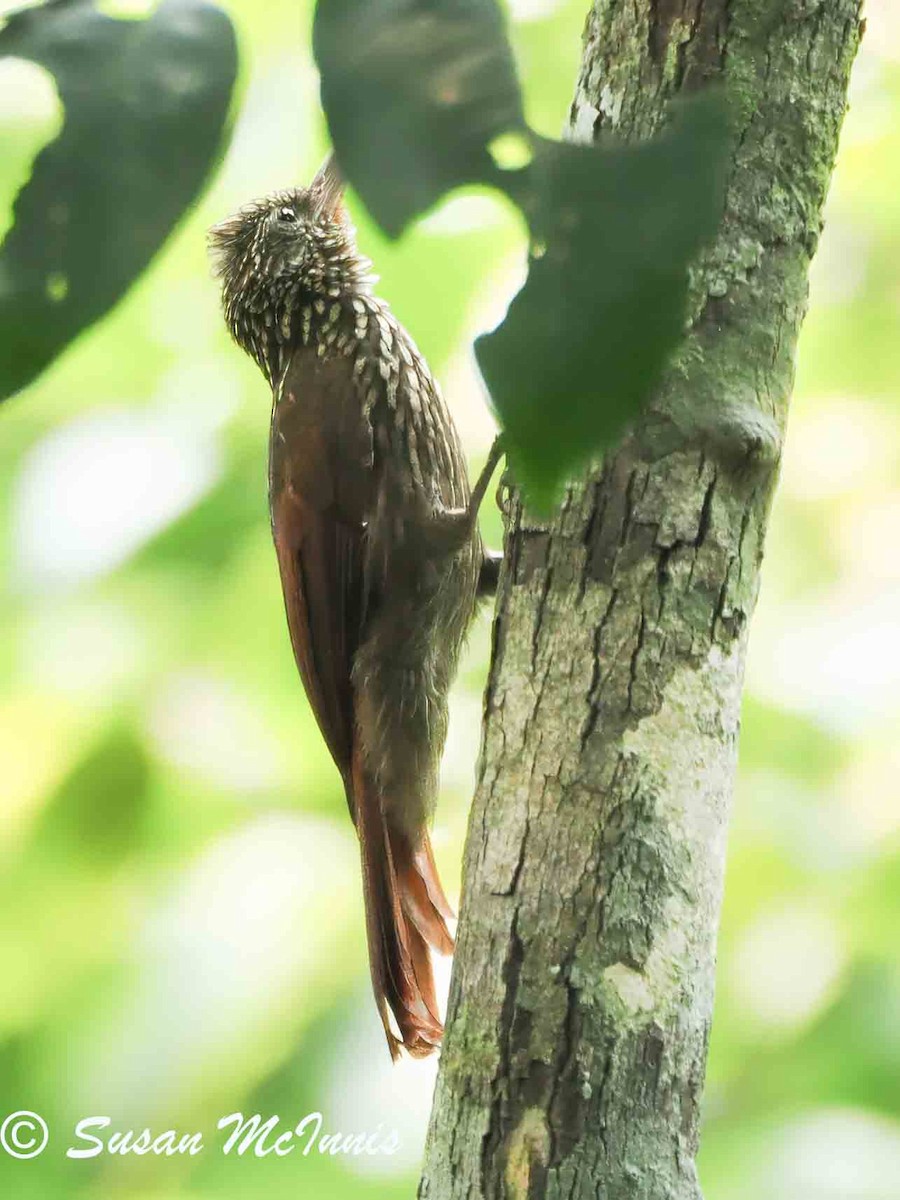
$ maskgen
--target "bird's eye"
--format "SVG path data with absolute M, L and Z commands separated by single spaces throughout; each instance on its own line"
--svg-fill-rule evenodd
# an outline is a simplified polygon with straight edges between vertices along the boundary
M 283 222 L 288 223 L 295 223 L 297 219 L 296 214 L 293 208 L 285 206 L 278 210 L 278 219 Z

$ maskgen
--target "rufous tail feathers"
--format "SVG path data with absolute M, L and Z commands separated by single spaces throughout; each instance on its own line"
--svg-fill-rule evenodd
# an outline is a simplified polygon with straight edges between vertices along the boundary
M 439 1047 L 443 1032 L 437 1004 L 429 947 L 445 955 L 453 952 L 454 942 L 447 925 L 454 918 L 438 876 L 427 832 L 424 828 L 415 846 L 407 835 L 389 822 L 379 790 L 365 768 L 358 750 L 353 751 L 352 786 L 357 829 L 360 842 L 369 958 L 374 992 L 392 1058 L 397 1059 L 402 1046 L 412 1057 L 426 1057 Z M 390 1022 L 391 1013 L 396 1024 L 396 1033 Z

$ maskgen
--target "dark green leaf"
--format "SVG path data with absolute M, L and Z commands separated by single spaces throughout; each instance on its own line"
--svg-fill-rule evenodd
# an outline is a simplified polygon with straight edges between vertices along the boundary
M 315 11 L 314 48 L 322 76 L 322 97 L 336 153 L 345 176 L 362 195 L 373 216 L 391 236 L 397 236 L 409 221 L 433 205 L 446 191 L 463 184 L 494 179 L 497 172 L 488 146 L 502 134 L 524 130 L 520 93 L 501 11 L 495 0 L 320 0 Z
M 16 14 L 0 30 L 0 55 L 29 59 L 53 73 L 66 114 L 62 134 L 37 157 L 31 179 L 16 199 L 13 227 L 0 250 L 0 399 L 23 388 L 79 333 L 108 310 L 151 259 L 200 188 L 220 148 L 236 71 L 236 47 L 232 27 L 224 12 L 202 0 L 167 0 L 145 20 L 116 20 L 101 14 L 89 0 L 61 0 Z
M 721 216 L 727 129 L 725 106 L 717 97 L 704 97 L 684 106 L 670 129 L 649 144 L 604 148 L 542 142 L 531 166 L 510 179 L 510 192 L 526 211 L 540 256 L 532 257 L 527 282 L 512 302 L 503 324 L 475 344 L 478 360 L 506 434 L 514 472 L 536 508 L 548 508 L 563 477 L 609 443 L 646 400 L 683 331 L 689 264 Z

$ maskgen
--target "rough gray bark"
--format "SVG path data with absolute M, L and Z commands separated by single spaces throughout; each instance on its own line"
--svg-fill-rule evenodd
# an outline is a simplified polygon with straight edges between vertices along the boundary
M 420 1191 L 423 1200 L 625 1200 L 698 1200 L 695 1158 L 710 1017 L 728 813 L 734 775 L 745 645 L 792 382 L 794 353 L 860 25 L 860 0 L 594 0 L 571 122 L 578 137 L 609 128 L 628 138 L 652 134 L 675 94 L 724 75 L 739 112 L 725 217 L 717 241 L 696 273 L 690 334 L 645 418 L 604 464 L 571 489 L 552 523 L 537 524 L 513 501 L 497 608 L 478 783 L 467 844 L 461 924 L 446 1035 Z

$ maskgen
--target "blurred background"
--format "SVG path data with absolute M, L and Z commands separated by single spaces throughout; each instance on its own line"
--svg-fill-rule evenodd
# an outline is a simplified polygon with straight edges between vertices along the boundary
M 0 1112 L 34 1109 L 51 1124 L 51 1151 L 28 1163 L 0 1156 L 0 1195 L 155 1200 L 410 1197 L 414 1192 L 435 1071 L 429 1062 L 391 1068 L 369 993 L 355 840 L 336 775 L 307 708 L 288 644 L 266 506 L 267 388 L 254 366 L 228 342 L 205 256 L 204 229 L 257 193 L 310 178 L 327 149 L 309 43 L 311 4 L 300 0 L 230 0 L 244 55 L 233 140 L 205 195 L 124 301 L 0 413 Z M 900 872 L 898 866 L 900 743 L 900 424 L 900 12 L 894 0 L 868 0 L 868 32 L 859 60 L 800 352 L 797 392 L 752 638 L 700 1165 L 708 1200 L 889 1200 L 900 1186 Z M 497 320 L 522 274 L 522 230 L 502 200 L 474 191 L 448 201 L 397 246 L 387 243 L 351 203 L 363 249 L 375 260 L 385 294 L 440 376 L 476 468 L 493 432 L 469 351 L 472 336 Z M 281 1115 L 287 1128 L 310 1110 L 322 1110 L 328 1130 L 397 1129 L 401 1148 L 392 1158 L 129 1158 L 72 1163 L 62 1155 L 76 1118 L 109 1114 L 114 1129 L 207 1131 L 231 1111 Z M 532 125 L 558 135 L 572 95 L 587 0 L 510 0 L 512 29 Z M 490 612 L 475 627 L 456 688 L 434 840 L 444 878 L 455 898 L 478 741 Z M 32 64 L 0 61 L 0 236 L 36 150 L 56 135 L 62 119 L 52 79 Z M 108 0 L 108 11 L 147 9 L 139 0 Z M 499 545 L 499 519 L 487 515 L 487 538 Z

